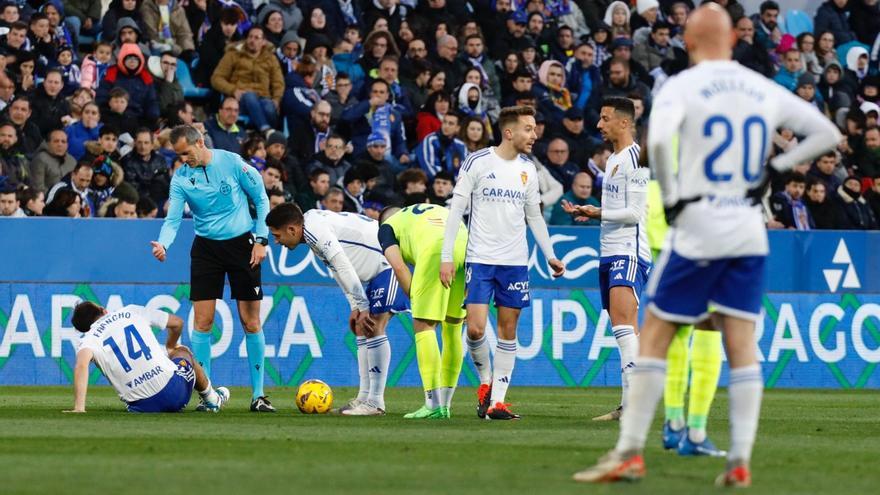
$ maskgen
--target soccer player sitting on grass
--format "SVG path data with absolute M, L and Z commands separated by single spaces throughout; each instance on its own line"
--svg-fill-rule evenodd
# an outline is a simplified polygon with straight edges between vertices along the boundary
M 381 252 L 378 241 L 378 222 L 362 215 L 313 209 L 303 214 L 299 207 L 290 203 L 283 203 L 268 213 L 266 222 L 277 243 L 294 250 L 299 244 L 305 244 L 328 266 L 350 305 L 349 326 L 356 336 L 360 386 L 358 396 L 340 409 L 341 415 L 368 416 L 385 415 L 384 390 L 390 366 L 391 351 L 385 329 L 393 313 L 409 311 L 409 302 Z
M 453 260 L 458 275 L 445 286 L 437 276 L 445 227 L 449 213 L 447 209 L 437 205 L 415 204 L 402 209 L 394 207 L 385 209 L 380 216 L 379 243 L 403 290 L 411 299 L 417 361 L 425 395 L 425 404 L 420 409 L 404 416 L 406 419 L 449 418 L 451 402 L 458 380 L 463 360 L 461 331 L 465 312 L 462 306 L 465 290 L 463 267 L 468 235 L 465 227 L 459 220 Z M 434 331 L 438 322 L 441 326 L 442 355 Z M 414 266 L 413 273 L 407 265 Z
M 217 412 L 229 400 L 229 391 L 224 387 L 213 389 L 208 378 L 188 348 L 178 344 L 183 327 L 183 319 L 159 310 L 153 310 L 131 304 L 111 313 L 93 302 L 82 302 L 75 307 L 71 322 L 76 330 L 82 333 L 78 346 L 74 377 L 74 409 L 64 412 L 85 413 L 86 397 L 89 380 L 89 365 L 93 361 L 104 374 L 130 412 L 179 412 L 185 408 L 195 387 L 207 411 Z M 168 334 L 164 349 L 160 346 L 152 330 L 153 326 L 167 329 Z

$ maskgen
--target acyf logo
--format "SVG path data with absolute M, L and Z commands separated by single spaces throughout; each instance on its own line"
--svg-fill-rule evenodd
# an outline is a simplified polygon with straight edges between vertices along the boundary
M 620 260 L 614 260 L 611 265 L 610 271 L 617 271 L 622 270 L 625 268 L 625 264 L 627 260 L 623 259 L 618 259 Z
M 509 283 L 507 290 L 510 291 L 515 291 L 524 292 L 529 290 L 529 281 L 522 281 L 520 282 L 513 282 Z
M 839 243 L 831 262 L 836 265 L 845 265 L 840 268 L 823 269 L 823 274 L 828 287 L 831 292 L 836 292 L 841 285 L 842 278 L 842 288 L 853 289 L 860 289 L 861 285 L 854 265 L 846 243 L 842 238 Z

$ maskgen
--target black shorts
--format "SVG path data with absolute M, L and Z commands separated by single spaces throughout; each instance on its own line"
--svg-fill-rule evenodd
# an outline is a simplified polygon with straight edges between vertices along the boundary
M 219 299 L 223 298 L 224 277 L 228 276 L 232 298 L 241 301 L 261 300 L 263 296 L 261 285 L 261 266 L 251 269 L 250 262 L 254 241 L 250 232 L 240 236 L 225 240 L 214 240 L 196 236 L 191 247 L 191 283 L 190 300 L 195 301 Z

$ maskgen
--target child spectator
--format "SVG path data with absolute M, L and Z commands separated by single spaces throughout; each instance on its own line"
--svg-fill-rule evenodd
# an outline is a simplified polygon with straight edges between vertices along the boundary
M 110 65 L 112 57 L 112 45 L 106 41 L 99 41 L 95 46 L 94 52 L 86 56 L 83 60 L 81 68 L 80 86 L 95 91 L 104 77 Z
M 81 68 L 74 63 L 74 51 L 70 45 L 62 45 L 59 49 L 56 61 L 49 67 L 57 69 L 62 77 L 63 87 L 60 94 L 64 97 L 71 96 L 75 90 L 81 86 Z

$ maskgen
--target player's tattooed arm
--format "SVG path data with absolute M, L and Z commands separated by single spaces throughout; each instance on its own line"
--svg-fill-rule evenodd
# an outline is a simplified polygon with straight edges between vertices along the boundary
M 89 372 L 89 366 L 93 357 L 93 353 L 90 349 L 84 348 L 77 353 L 77 358 L 74 371 L 74 406 L 72 410 L 65 410 L 64 413 L 86 413 L 85 407 Z

